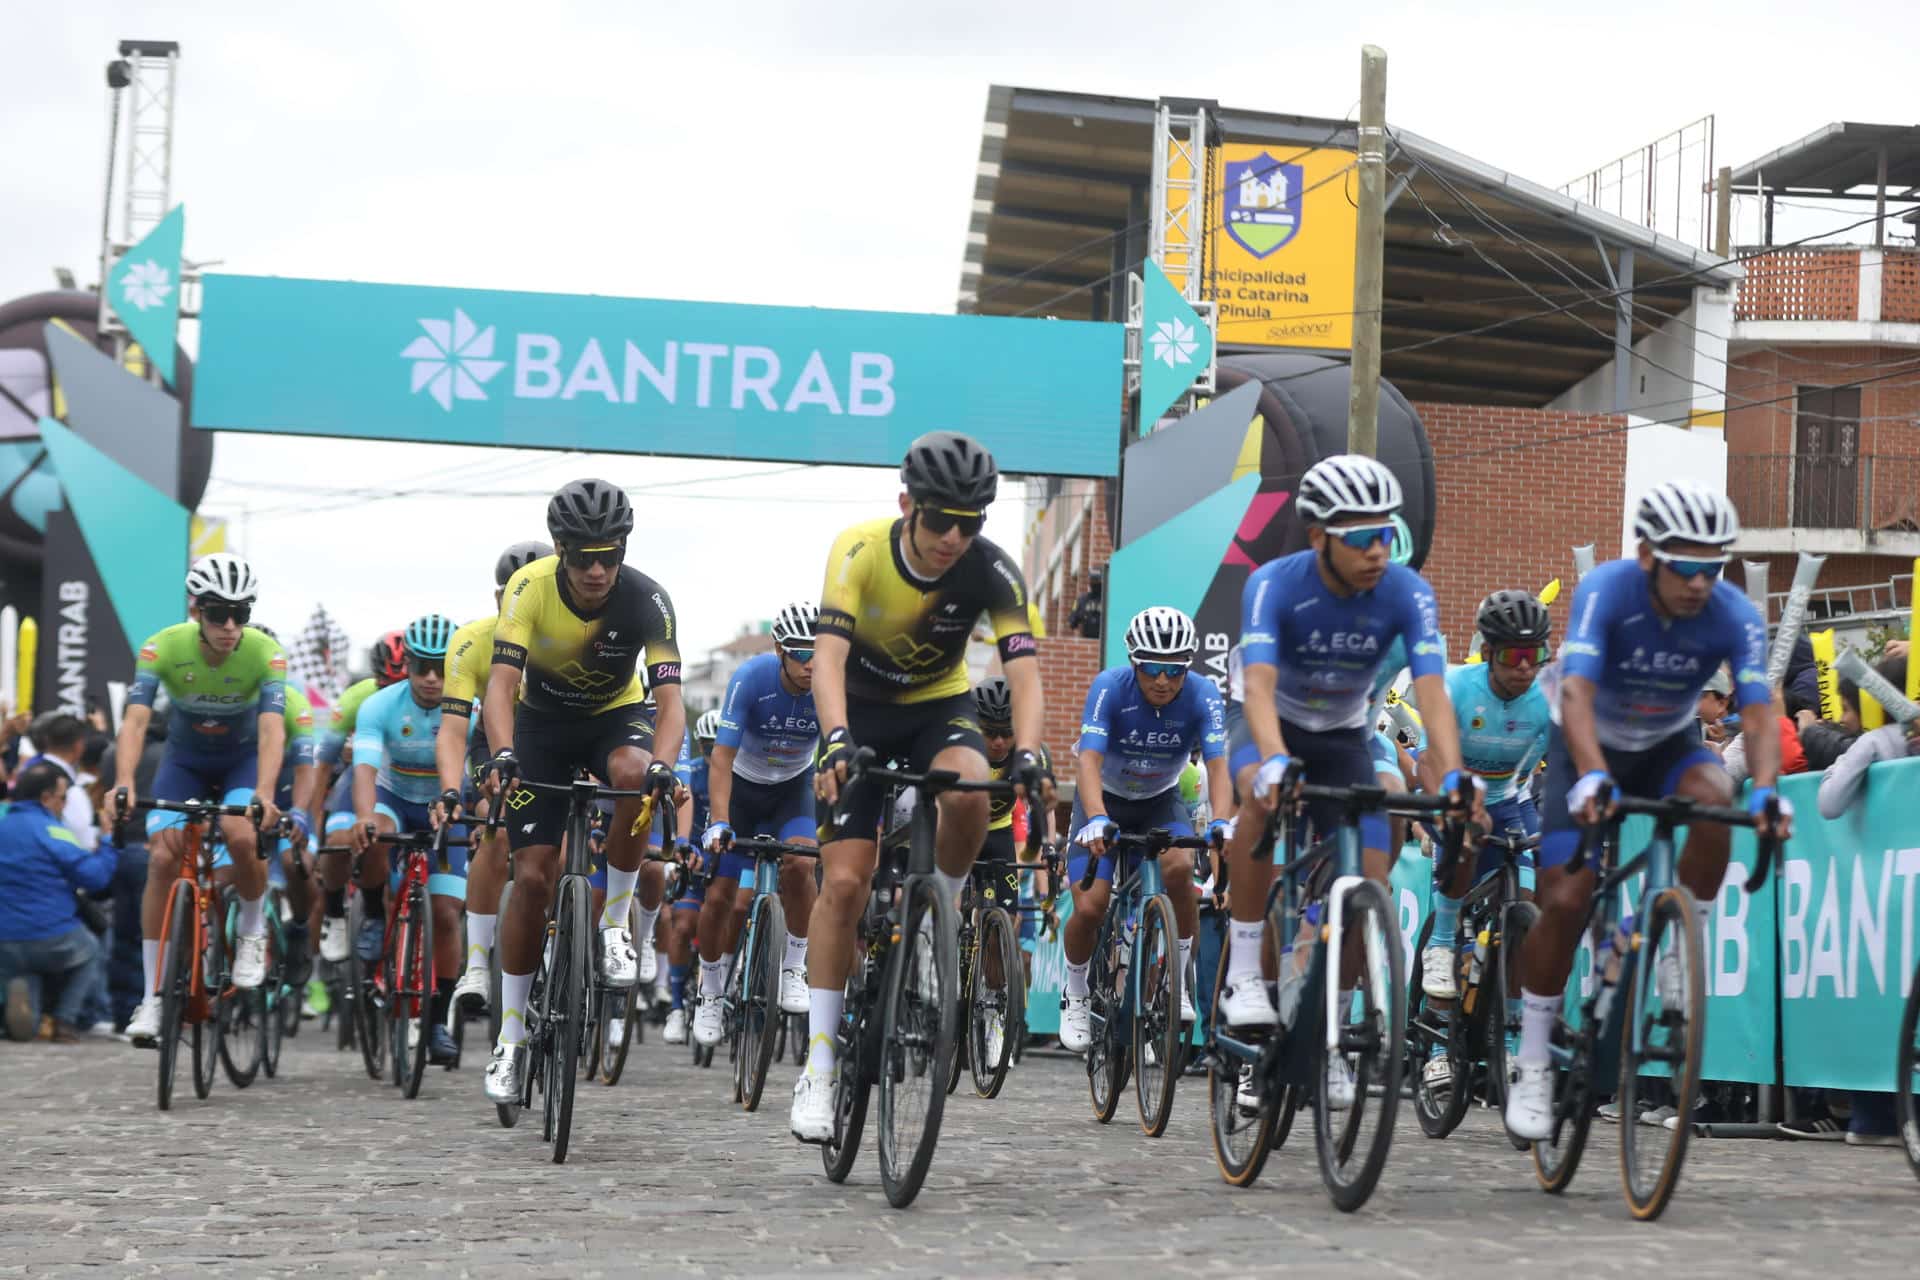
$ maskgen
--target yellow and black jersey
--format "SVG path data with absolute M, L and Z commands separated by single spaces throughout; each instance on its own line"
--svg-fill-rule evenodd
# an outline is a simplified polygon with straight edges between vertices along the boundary
M 455 631 L 449 642 L 445 660 L 442 713 L 471 718 L 475 709 L 483 700 L 491 669 L 497 615 L 489 615 L 465 624 Z
M 995 794 L 990 797 L 990 817 L 989 830 L 1010 829 L 1013 823 L 1015 796 Z M 1003 781 L 1007 779 L 1015 753 L 1010 750 L 1000 762 L 989 764 L 989 780 L 994 781 Z M 1042 769 L 1051 771 L 1051 761 L 1043 745 L 1037 752 Z
M 536 712 L 592 715 L 643 701 L 645 695 L 637 666 L 644 650 L 649 687 L 678 683 L 681 675 L 674 610 L 665 589 L 640 571 L 624 564 L 606 601 L 589 615 L 572 602 L 558 557 L 548 556 L 521 568 L 508 583 L 494 635 L 493 660 L 524 670 L 521 701 Z
M 857 525 L 843 532 L 833 545 L 820 604 L 818 631 L 847 638 L 852 648 L 845 677 L 849 695 L 877 702 L 915 704 L 969 692 L 965 652 L 971 632 L 982 613 L 989 615 L 1003 661 L 1037 654 L 1029 621 L 1027 591 L 1019 570 L 1010 557 L 990 541 L 979 537 L 944 576 L 924 583 L 905 566 L 898 544 L 903 520 L 882 518 Z

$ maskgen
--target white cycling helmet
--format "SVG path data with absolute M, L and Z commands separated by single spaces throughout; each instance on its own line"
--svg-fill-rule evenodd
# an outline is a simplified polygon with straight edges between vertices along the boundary
M 193 563 L 185 579 L 186 590 L 193 599 L 212 598 L 232 603 L 252 602 L 257 596 L 257 580 L 249 564 L 237 556 L 224 552 L 217 552 L 201 557 Z
M 1127 652 L 1131 661 L 1146 658 L 1177 658 L 1190 660 L 1197 650 L 1197 633 L 1193 622 L 1183 611 L 1167 606 L 1152 606 L 1135 615 L 1129 624 L 1125 636 Z
M 694 734 L 696 741 L 716 741 L 721 714 L 718 708 L 713 708 L 702 713 L 695 722 Z
M 1722 494 L 1690 484 L 1669 481 L 1657 485 L 1641 497 L 1635 513 L 1634 528 L 1636 536 L 1656 546 L 1671 542 L 1683 542 L 1726 548 L 1737 538 L 1739 529 L 1738 517 L 1731 502 Z
M 1324 524 L 1345 518 L 1374 516 L 1384 518 L 1398 512 L 1404 501 L 1401 486 L 1391 470 L 1374 458 L 1363 455 L 1343 454 L 1328 456 L 1312 466 L 1302 478 L 1296 500 L 1299 509 L 1310 523 Z
M 783 607 L 772 623 L 772 636 L 776 644 L 782 648 L 792 645 L 809 646 L 813 643 L 818 613 L 817 605 L 811 602 L 796 602 Z

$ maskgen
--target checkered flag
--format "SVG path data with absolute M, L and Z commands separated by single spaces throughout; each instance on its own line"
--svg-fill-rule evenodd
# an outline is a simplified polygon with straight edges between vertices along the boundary
M 309 700 L 316 708 L 329 706 L 337 700 L 346 684 L 349 635 L 322 606 L 317 606 L 306 624 L 286 647 L 289 678 L 306 693 Z

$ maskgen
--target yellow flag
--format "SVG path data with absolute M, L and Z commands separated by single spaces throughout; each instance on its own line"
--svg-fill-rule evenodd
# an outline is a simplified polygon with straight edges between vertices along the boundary
M 1556 577 L 1545 586 L 1539 594 L 1538 598 L 1543 605 L 1552 605 L 1559 595 L 1561 588 L 1561 580 Z

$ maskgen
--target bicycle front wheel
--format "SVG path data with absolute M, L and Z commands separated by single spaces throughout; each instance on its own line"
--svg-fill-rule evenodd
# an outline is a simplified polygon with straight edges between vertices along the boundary
M 1176 927 L 1170 902 L 1163 894 L 1146 900 L 1140 923 L 1129 980 L 1134 983 L 1138 999 L 1133 1001 L 1132 1050 L 1135 1067 L 1135 1091 L 1141 1129 L 1149 1137 L 1161 1136 L 1170 1117 L 1175 1088 L 1181 1069 L 1180 983 L 1182 975 Z
M 287 960 L 282 932 L 277 916 L 278 902 L 270 895 L 267 939 L 269 950 L 266 976 L 262 986 L 265 1023 L 261 1066 L 268 1078 L 276 1078 L 279 1068 L 284 1038 L 287 1034 L 287 1009 L 291 1006 L 294 1011 L 294 1025 L 297 1029 L 300 993 L 286 983 Z
M 202 919 L 202 937 L 201 974 L 205 989 L 204 1016 L 194 1023 L 194 1085 L 197 1098 L 204 1099 L 209 1096 L 224 1049 L 223 994 L 229 981 L 229 962 L 224 930 L 224 916 L 218 898 L 209 898 Z
M 957 1001 L 956 928 L 953 905 L 928 876 L 910 877 L 904 895 L 900 941 L 893 947 L 885 982 L 881 1059 L 878 1083 L 880 1114 L 879 1152 L 883 1189 L 894 1208 L 906 1207 L 917 1195 L 937 1145 L 949 1074 L 954 1068 L 954 1012 Z
M 1662 1214 L 1677 1185 L 1687 1148 L 1703 1050 L 1706 1015 L 1703 961 L 1692 895 L 1677 885 L 1659 892 L 1646 914 L 1627 1002 L 1620 1068 L 1619 1102 L 1621 1114 L 1620 1161 L 1623 1191 L 1635 1219 L 1650 1221 Z M 1639 1097 L 1645 1081 L 1655 1072 L 1669 1076 L 1676 1116 L 1670 1127 L 1636 1124 Z
M 976 1095 L 987 1100 L 997 1096 L 1007 1077 L 1021 1000 L 1022 972 L 1015 925 L 1004 907 L 993 906 L 982 912 L 968 1001 L 968 1037 L 967 1058 Z
M 786 927 L 783 908 L 776 895 L 762 894 L 755 899 L 749 924 L 750 954 L 742 957 L 743 997 L 736 1015 L 740 1022 L 742 1039 L 740 1104 L 748 1113 L 757 1110 L 774 1054 L 777 1026 L 782 1017 L 778 1002 L 782 960 L 786 945 Z
M 1110 1122 L 1117 1109 L 1131 1070 L 1131 1037 L 1126 1028 L 1124 983 L 1126 960 L 1124 941 L 1116 920 L 1121 906 L 1112 902 L 1101 925 L 1088 973 L 1090 1006 L 1091 1038 L 1085 1058 L 1090 1100 L 1096 1119 L 1103 1124 Z
M 1457 1127 L 1465 1115 L 1473 1061 L 1466 1048 L 1464 1003 L 1465 994 L 1449 1002 L 1450 1008 L 1438 1008 L 1421 985 L 1408 991 L 1407 1045 L 1408 1049 L 1407 1071 L 1411 1072 L 1414 1112 L 1423 1132 L 1430 1138 L 1444 1139 Z M 1432 943 L 1433 919 L 1430 915 L 1422 926 L 1413 954 L 1421 958 Z M 1429 1081 L 1429 1063 L 1446 1059 L 1449 1073 L 1446 1083 Z M 1458 939 L 1446 939 L 1442 944 L 1452 946 Z
M 1216 1160 L 1224 1181 L 1233 1186 L 1250 1186 L 1261 1173 L 1269 1151 L 1279 1146 L 1273 1139 L 1276 1104 L 1264 1095 L 1256 1079 L 1256 1063 L 1218 1045 L 1228 966 L 1223 962 L 1216 966 L 1212 999 L 1207 1012 L 1211 1023 L 1209 1044 L 1212 1049 L 1208 1074 L 1210 1125 Z M 1266 945 L 1277 951 L 1278 930 L 1274 928 Z
M 552 1114 L 552 1162 L 564 1164 L 570 1145 L 572 1114 L 592 981 L 590 938 L 590 887 L 585 877 L 568 875 L 561 879 L 556 904 L 553 956 L 548 987 L 547 1015 L 541 1033 L 547 1052 L 546 1090 Z
M 186 884 L 177 882 L 170 894 L 159 984 L 162 1006 L 158 1046 L 159 1054 L 158 1109 L 170 1110 L 178 1054 L 192 978 L 194 894 Z M 192 1032 L 195 1038 L 194 1055 L 198 1054 L 198 1026 Z
M 363 896 L 355 889 L 348 894 L 348 916 L 347 999 L 354 1025 L 354 1037 L 360 1048 L 364 1066 L 370 1079 L 380 1080 L 383 1074 L 384 1020 L 374 994 L 374 974 L 377 961 L 370 963 L 360 958 L 360 937 L 366 921 Z
M 1348 1213 L 1364 1204 L 1376 1186 L 1390 1148 L 1400 1095 L 1404 1053 L 1404 957 L 1396 917 L 1384 887 L 1369 879 L 1349 888 L 1343 907 L 1340 939 L 1356 968 L 1351 997 L 1343 991 L 1326 1013 L 1333 1030 L 1333 1047 L 1321 1046 L 1326 1068 L 1320 1075 L 1314 1106 L 1316 1148 L 1323 1178 L 1334 1205 Z M 1333 1094 L 1338 1073 L 1351 1077 L 1351 1098 L 1342 1109 Z M 1342 957 L 1330 951 L 1326 962 L 1339 965 Z
M 1506 904 L 1501 928 L 1490 949 L 1490 972 L 1482 977 L 1489 987 L 1484 996 L 1489 1002 L 1484 1014 L 1489 1105 L 1504 1110 L 1511 1060 L 1510 1047 L 1519 1043 L 1521 996 L 1520 961 L 1526 937 L 1539 917 L 1538 908 L 1531 902 L 1517 901 Z M 1509 1142 L 1518 1150 L 1526 1151 L 1528 1144 L 1509 1135 Z
M 425 889 L 416 886 L 405 899 L 406 919 L 394 950 L 397 984 L 395 988 L 394 1050 L 399 1084 L 406 1099 L 418 1097 L 430 1044 L 434 979 L 432 960 L 432 914 Z

